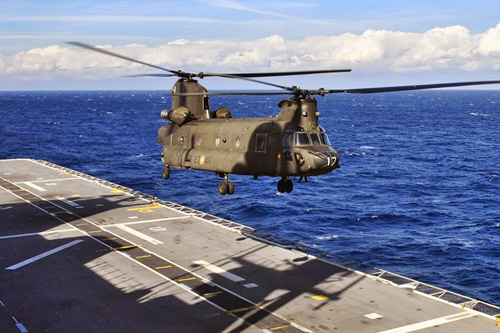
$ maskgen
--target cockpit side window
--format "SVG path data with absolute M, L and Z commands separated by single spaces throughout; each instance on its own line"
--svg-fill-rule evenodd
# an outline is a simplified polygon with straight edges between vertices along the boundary
M 298 146 L 309 145 L 311 144 L 310 141 L 308 134 L 305 132 L 296 132 L 294 135 L 294 145 Z
M 331 145 L 330 141 L 326 133 L 327 132 L 321 132 L 321 134 L 320 132 L 323 143 L 327 145 Z

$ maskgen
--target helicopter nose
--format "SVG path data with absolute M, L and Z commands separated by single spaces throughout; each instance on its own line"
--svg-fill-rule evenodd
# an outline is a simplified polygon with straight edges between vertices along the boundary
M 311 152 L 311 153 L 314 157 L 314 164 L 317 169 L 322 169 L 326 168 L 328 169 L 332 169 L 332 170 L 340 167 L 338 161 L 338 155 L 337 153 L 329 152 Z

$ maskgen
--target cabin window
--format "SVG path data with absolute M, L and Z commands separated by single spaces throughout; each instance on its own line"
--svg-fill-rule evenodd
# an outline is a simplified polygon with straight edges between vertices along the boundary
M 267 134 L 263 133 L 257 133 L 256 136 L 256 142 L 255 151 L 265 153 L 266 151 L 266 142 Z
M 308 134 L 305 132 L 296 132 L 294 136 L 294 144 L 297 146 L 309 145 L 311 144 L 310 141 Z

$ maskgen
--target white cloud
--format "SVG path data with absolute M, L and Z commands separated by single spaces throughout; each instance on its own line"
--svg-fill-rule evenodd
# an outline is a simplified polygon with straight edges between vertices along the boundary
M 382 30 L 368 30 L 361 34 L 348 34 L 328 36 L 314 36 L 299 40 L 287 40 L 277 35 L 253 41 L 200 41 L 176 40 L 157 47 L 135 44 L 106 48 L 126 56 L 171 69 L 181 69 L 187 71 L 241 72 L 246 71 L 269 71 L 341 68 L 352 68 L 359 72 L 377 72 L 404 73 L 449 70 L 457 71 L 494 70 L 499 68 L 500 60 L 500 24 L 482 34 L 471 34 L 469 30 L 462 26 L 453 26 L 433 29 L 422 33 L 410 33 Z M 7 57 L 0 57 L 0 74 L 6 74 L 10 77 L 46 77 L 71 76 L 83 78 L 111 78 L 123 75 L 142 73 L 159 73 L 156 70 L 115 58 L 70 46 L 53 45 L 42 48 L 36 48 Z
M 496 55 L 497 60 L 500 53 L 500 22 L 495 28 L 491 28 L 484 34 L 480 36 L 478 50 L 481 54 L 485 56 Z

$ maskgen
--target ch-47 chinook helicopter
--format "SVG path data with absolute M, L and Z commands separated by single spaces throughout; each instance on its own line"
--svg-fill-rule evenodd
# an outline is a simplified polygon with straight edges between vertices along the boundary
M 491 84 L 499 84 L 500 81 L 477 81 L 353 89 L 323 89 L 311 90 L 301 89 L 295 86 L 289 87 L 261 81 L 253 78 L 329 73 L 350 72 L 350 69 L 255 73 L 190 73 L 179 70 L 172 70 L 131 58 L 100 48 L 78 42 L 67 42 L 73 45 L 168 72 L 170 74 L 142 74 L 133 76 L 180 77 L 172 89 L 172 108 L 161 112 L 161 118 L 169 122 L 158 130 L 158 142 L 162 144 L 163 178 L 169 179 L 172 168 L 193 169 L 214 172 L 223 179 L 219 185 L 219 194 L 234 194 L 235 186 L 228 178 L 230 174 L 249 175 L 256 179 L 260 176 L 280 177 L 277 186 L 279 193 L 290 192 L 294 189 L 290 177 L 300 177 L 299 182 L 307 177 L 325 174 L 339 167 L 339 154 L 330 144 L 327 134 L 318 122 L 317 100 L 311 96 L 340 93 L 364 94 Z M 233 118 L 230 111 L 225 106 L 212 111 L 209 101 L 209 95 L 278 95 L 292 95 L 278 104 L 281 109 L 276 117 L 242 118 Z M 196 78 L 202 79 L 206 77 L 218 77 L 251 81 L 281 89 L 281 92 L 242 92 L 212 93 L 197 82 Z

